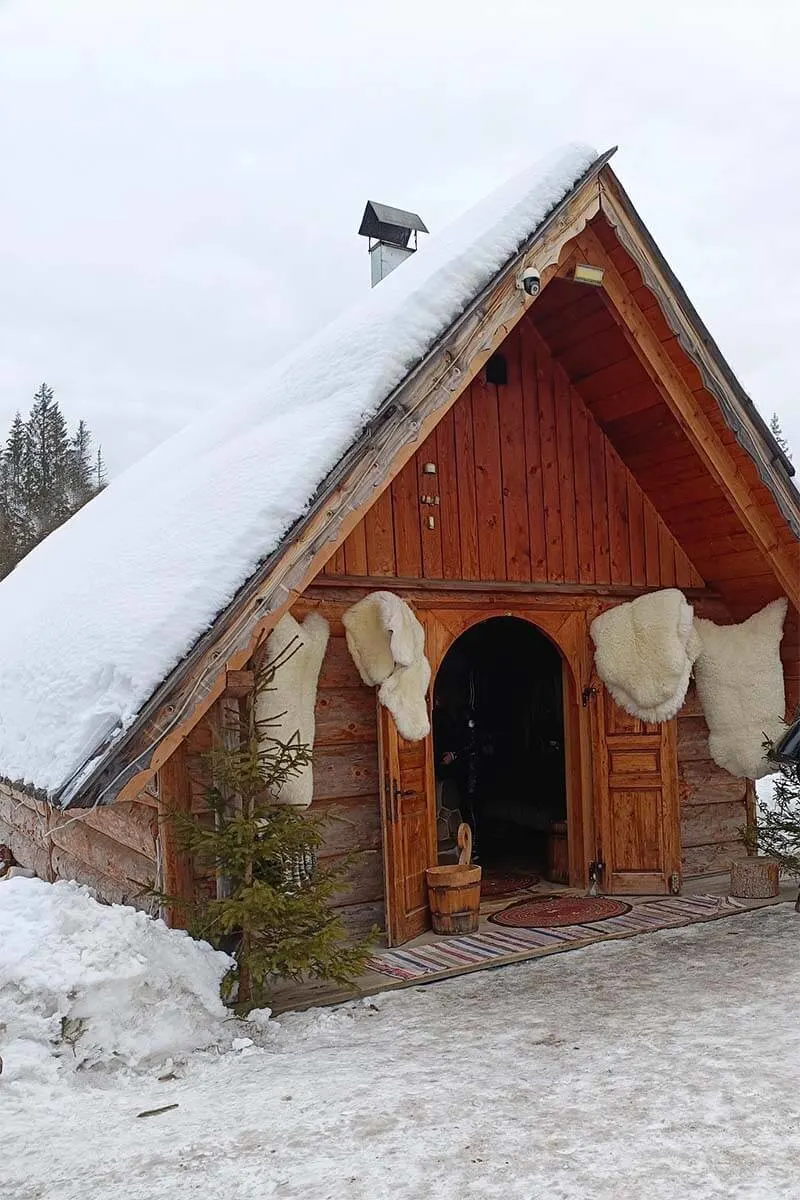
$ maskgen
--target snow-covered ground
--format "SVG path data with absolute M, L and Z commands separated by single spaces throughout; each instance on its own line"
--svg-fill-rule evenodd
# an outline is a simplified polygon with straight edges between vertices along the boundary
M 447 1197 L 650 1200 L 690 1196 L 695 1200 L 767 1200 L 800 1196 L 799 1023 L 796 1014 L 800 917 L 785 905 L 709 924 L 633 938 L 325 1010 L 284 1016 L 261 1027 L 218 1021 L 218 1046 L 169 1064 L 142 1061 L 137 1069 L 98 1065 L 14 1078 L 13 1051 L 0 1078 L 1 1193 L 15 1200 L 161 1200 L 178 1196 L 257 1198 L 438 1200 Z M 175 1008 L 188 1014 L 191 1004 L 184 986 Z M 171 1104 L 178 1107 L 144 1119 L 136 1114 Z M 232 1042 L 246 1032 L 258 1044 Z

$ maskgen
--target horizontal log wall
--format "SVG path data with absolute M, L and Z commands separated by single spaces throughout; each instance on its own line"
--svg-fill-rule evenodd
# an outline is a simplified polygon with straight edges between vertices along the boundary
M 339 614 L 347 604 L 322 609 L 331 624 L 332 633 L 318 683 L 315 738 L 313 750 L 314 798 L 308 813 L 325 818 L 325 841 L 319 856 L 322 862 L 332 865 L 350 856 L 351 866 L 332 903 L 346 928 L 357 936 L 375 925 L 384 926 L 383 879 L 378 784 L 376 691 L 362 684 L 347 648 Z M 187 761 L 192 811 L 197 814 L 207 813 L 206 791 L 210 777 L 206 756 L 213 743 L 212 722 L 220 718 L 217 711 L 199 722 L 187 739 Z M 212 875 L 195 861 L 192 873 L 194 894 L 211 894 L 216 886 Z M 303 600 L 291 611 L 300 620 L 313 605 Z
M 318 685 L 314 750 L 314 798 L 309 812 L 326 818 L 325 839 L 321 860 L 332 864 L 349 855 L 353 864 L 334 902 L 339 916 L 354 934 L 362 933 L 375 925 L 384 926 L 383 879 L 379 794 L 376 693 L 362 683 L 347 648 L 339 607 L 321 609 L 331 625 L 331 635 Z M 303 603 L 292 611 L 300 619 L 309 606 Z
M 71 879 L 94 888 L 100 899 L 108 902 L 125 903 L 149 910 L 155 907 L 145 890 L 157 881 L 157 812 L 154 799 L 143 795 L 140 800 L 88 811 L 60 812 L 7 784 L 0 784 L 0 842 L 9 846 L 17 862 L 46 880 Z
M 747 782 L 737 778 L 715 764 L 710 756 L 708 745 L 708 730 L 693 684 L 677 720 L 678 756 L 681 799 L 681 828 L 682 868 L 685 875 L 702 875 L 728 871 L 731 861 L 747 854 L 740 832 L 747 822 Z

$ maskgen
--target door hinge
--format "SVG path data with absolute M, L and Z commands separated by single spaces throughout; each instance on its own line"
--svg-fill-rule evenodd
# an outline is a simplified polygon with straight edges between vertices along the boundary
M 597 689 L 594 685 L 590 685 L 583 688 L 581 696 L 583 708 L 588 707 L 590 700 L 597 696 Z
M 681 889 L 681 880 L 679 872 L 673 872 L 670 877 L 669 885 L 671 894 L 678 895 Z

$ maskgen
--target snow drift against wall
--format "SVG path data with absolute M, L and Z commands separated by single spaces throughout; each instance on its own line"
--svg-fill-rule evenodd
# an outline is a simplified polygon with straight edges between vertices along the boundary
M 597 157 L 593 148 L 575 145 L 520 175 L 435 237 L 353 308 L 276 366 L 245 394 L 226 399 L 136 464 L 25 559 L 0 588 L 0 774 L 53 791 L 59 790 L 108 737 L 129 727 L 139 709 L 305 509 L 312 494 L 390 392 L 567 193 Z
M 3 1081 L 45 1080 L 65 1071 L 115 1065 L 137 1067 L 215 1044 L 221 1039 L 223 1022 L 230 1016 L 220 1000 L 219 983 L 231 964 L 228 956 L 128 906 L 99 904 L 87 889 L 68 882 L 49 884 L 37 879 L 16 879 L 0 882 L 0 1054 L 4 1060 Z

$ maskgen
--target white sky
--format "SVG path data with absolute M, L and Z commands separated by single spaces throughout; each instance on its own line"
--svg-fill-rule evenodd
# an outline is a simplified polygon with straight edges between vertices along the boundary
M 797 198 L 800 193 L 800 7 L 795 0 L 552 3 L 548 0 L 410 0 L 397 4 L 320 0 L 291 4 L 265 0 L 0 0 L 0 432 L 46 378 L 72 420 L 85 416 L 116 473 L 203 408 L 241 387 L 368 287 L 367 245 L 355 233 L 367 198 L 414 209 L 433 231 L 543 152 L 568 139 L 620 145 L 614 168 L 742 382 L 766 416 L 776 409 L 800 463 L 800 370 L 795 345 L 800 329 Z

